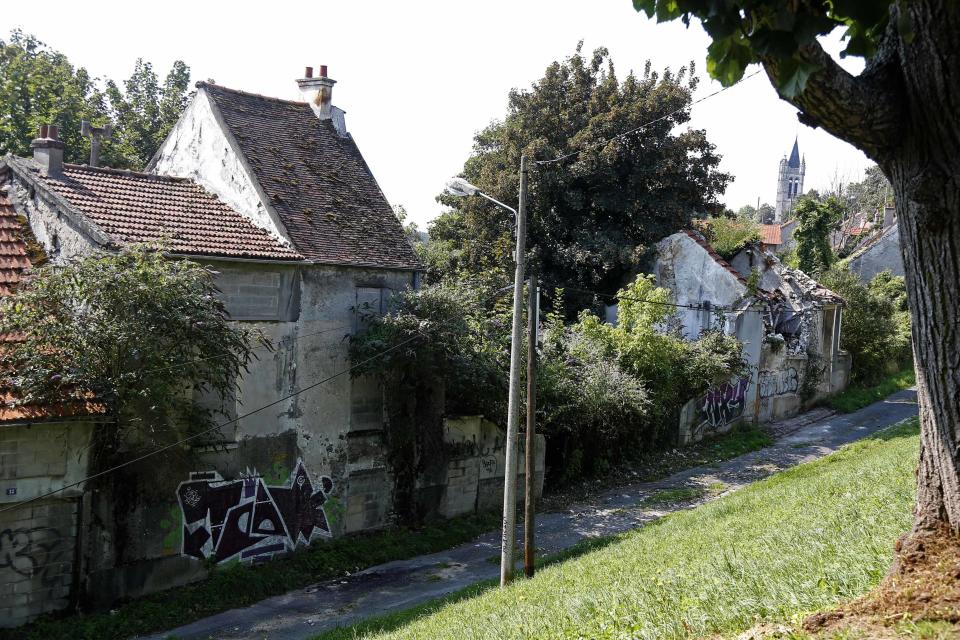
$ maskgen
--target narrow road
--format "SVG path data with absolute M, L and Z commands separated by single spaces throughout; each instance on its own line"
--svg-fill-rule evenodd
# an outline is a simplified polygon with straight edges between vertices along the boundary
M 588 503 L 574 505 L 565 511 L 538 515 L 537 544 L 541 554 L 556 553 L 590 537 L 605 536 L 634 529 L 673 511 L 690 508 L 789 467 L 820 458 L 847 444 L 917 414 L 916 392 L 908 389 L 851 414 L 830 414 L 822 409 L 773 425 L 775 444 L 716 465 L 688 469 L 659 481 L 629 485 L 612 490 Z M 262 601 L 249 607 L 224 612 L 148 638 L 155 640 L 171 637 L 181 640 L 205 639 L 302 640 L 334 627 L 348 625 L 363 619 L 411 607 L 498 575 L 500 532 L 491 532 L 469 543 L 438 553 L 379 565 L 338 580 L 324 582 Z M 662 490 L 682 488 L 712 488 L 707 498 L 656 508 L 643 508 L 644 499 Z

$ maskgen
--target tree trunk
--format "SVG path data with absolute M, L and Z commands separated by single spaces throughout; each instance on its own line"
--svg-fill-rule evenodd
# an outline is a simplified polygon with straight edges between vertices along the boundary
M 946 526 L 960 533 L 960 4 L 951 0 L 921 0 L 905 4 L 915 36 L 911 39 L 897 38 L 905 111 L 900 147 L 886 157 L 876 158 L 894 187 L 912 321 L 912 332 L 920 412 L 921 442 L 914 534 L 923 534 Z

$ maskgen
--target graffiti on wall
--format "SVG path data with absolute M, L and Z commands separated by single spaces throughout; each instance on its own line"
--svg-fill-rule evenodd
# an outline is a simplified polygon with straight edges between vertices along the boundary
M 55 528 L 40 526 L 14 529 L 10 528 L 0 531 L 0 570 L 7 569 L 25 578 L 39 577 L 43 584 L 47 585 L 49 581 L 57 580 L 63 572 L 58 564 L 64 552 L 61 533 Z
M 750 384 L 750 379 L 747 375 L 710 388 L 698 403 L 696 409 L 695 425 L 692 434 L 695 439 L 699 439 L 706 432 L 710 430 L 715 431 L 729 424 L 742 417 L 745 408 L 747 391 Z
M 782 395 L 798 393 L 800 382 L 800 378 L 796 369 L 791 366 L 785 369 L 774 371 L 760 371 L 759 376 L 759 391 L 761 398 L 768 398 Z
M 191 473 L 190 479 L 178 485 L 177 495 L 183 518 L 182 554 L 202 559 L 209 558 L 219 562 L 237 559 L 246 562 L 261 562 L 293 549 L 299 544 L 309 544 L 315 537 L 331 535 L 324 507 L 333 486 L 332 480 L 326 476 L 319 477 L 319 486 L 315 487 L 303 462 L 299 459 L 285 484 L 269 487 L 262 477 L 255 474 L 226 482 L 216 471 Z

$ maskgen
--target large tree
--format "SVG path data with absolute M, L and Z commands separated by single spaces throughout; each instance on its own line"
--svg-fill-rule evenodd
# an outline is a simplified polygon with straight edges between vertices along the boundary
M 712 40 L 707 57 L 710 73 L 728 86 L 741 78 L 746 66 L 759 61 L 781 97 L 799 109 L 801 123 L 821 128 L 853 144 L 875 160 L 892 184 L 899 222 L 913 328 L 921 427 L 921 445 L 914 533 L 917 537 L 946 528 L 960 533 L 960 328 L 960 116 L 960 3 L 953 0 L 866 1 L 839 0 L 634 0 L 635 7 L 662 20 L 700 18 Z M 838 28 L 846 28 L 846 54 L 866 57 L 865 71 L 854 77 L 827 54 L 817 38 Z
M 462 175 L 497 200 L 516 203 L 520 157 L 524 153 L 532 162 L 578 152 L 564 161 L 538 165 L 531 170 L 529 205 L 529 246 L 536 249 L 544 282 L 549 286 L 568 286 L 614 293 L 636 269 L 642 252 L 661 237 L 687 226 L 693 216 L 724 211 L 717 199 L 731 178 L 717 169 L 720 158 L 702 130 L 674 131 L 689 120 L 691 97 L 697 83 L 692 67 L 656 73 L 648 62 L 643 72 L 618 79 L 606 48 L 585 56 L 578 45 L 575 55 L 549 66 L 544 76 L 529 89 L 510 91 L 507 116 L 476 134 L 473 155 L 466 161 Z M 513 220 L 505 211 L 480 198 L 441 198 L 454 209 L 440 217 L 430 229 L 431 242 L 451 248 L 452 253 L 443 256 L 442 266 L 474 272 L 492 268 L 511 273 Z M 663 118 L 638 134 L 609 141 L 614 133 L 635 128 L 657 118 Z
M 137 59 L 131 77 L 120 86 L 108 80 L 104 87 L 82 67 L 74 67 L 64 54 L 50 48 L 33 36 L 14 30 L 7 41 L 0 39 L 0 154 L 11 153 L 22 156 L 31 156 L 31 142 L 41 124 L 57 124 L 66 147 L 65 161 L 83 164 L 89 161 L 90 140 L 81 135 L 81 120 L 88 120 L 97 125 L 113 123 L 114 137 L 103 145 L 101 164 L 120 168 L 141 169 L 150 159 L 182 112 L 188 97 L 190 70 L 182 61 L 175 61 L 162 86 L 150 63 Z

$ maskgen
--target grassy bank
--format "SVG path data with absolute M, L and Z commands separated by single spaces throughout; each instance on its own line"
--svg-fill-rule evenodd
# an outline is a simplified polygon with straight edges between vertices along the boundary
M 545 568 L 531 581 L 520 581 L 503 590 L 477 586 L 441 602 L 319 636 L 325 640 L 352 638 L 602 638 L 683 638 L 735 633 L 753 626 L 758 620 L 789 621 L 865 592 L 878 582 L 891 562 L 893 541 L 910 526 L 914 489 L 913 471 L 917 454 L 916 419 L 822 459 L 790 470 L 691 511 L 677 513 L 642 529 L 616 538 L 581 556 Z
M 912 387 L 915 383 L 915 373 L 912 367 L 887 376 L 875 386 L 867 387 L 851 387 L 825 401 L 826 405 L 835 410 L 844 413 L 852 412 L 885 398 L 895 392 Z
M 237 564 L 214 571 L 210 578 L 195 584 L 155 594 L 117 606 L 112 613 L 92 613 L 40 621 L 25 628 L 0 630 L 0 640 L 112 640 L 172 628 L 215 613 L 252 604 L 263 599 L 384 562 L 440 551 L 472 539 L 497 527 L 500 521 L 499 514 L 484 514 L 454 519 L 416 530 L 391 529 L 369 534 L 340 538 L 302 550 L 286 558 L 255 566 Z

